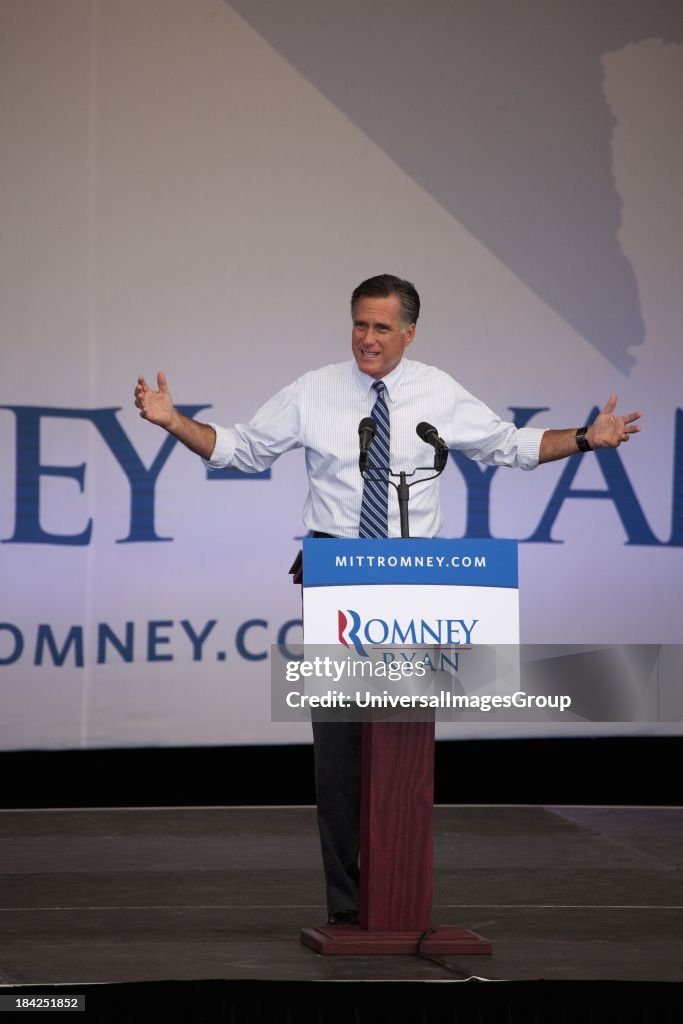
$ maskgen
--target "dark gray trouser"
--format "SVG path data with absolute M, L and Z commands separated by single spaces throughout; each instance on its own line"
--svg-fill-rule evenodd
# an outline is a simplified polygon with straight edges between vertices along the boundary
M 362 722 L 324 722 L 313 719 L 313 729 L 315 764 L 315 777 L 320 838 L 326 883 L 328 913 L 358 909 L 359 852 L 360 842 L 360 791 Z

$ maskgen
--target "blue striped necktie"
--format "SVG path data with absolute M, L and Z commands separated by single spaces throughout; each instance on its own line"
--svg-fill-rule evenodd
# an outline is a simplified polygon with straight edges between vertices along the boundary
M 368 453 L 367 471 L 364 482 L 361 507 L 359 535 L 362 538 L 385 538 L 388 534 L 388 470 L 390 463 L 390 436 L 389 413 L 385 397 L 385 386 L 383 381 L 379 380 L 372 385 L 377 397 L 371 415 L 376 427 L 375 434 Z

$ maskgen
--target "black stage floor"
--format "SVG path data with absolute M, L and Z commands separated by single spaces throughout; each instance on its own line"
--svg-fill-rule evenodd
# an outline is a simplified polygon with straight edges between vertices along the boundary
M 470 927 L 493 942 L 493 956 L 443 958 L 443 964 L 413 956 L 353 957 L 319 956 L 299 943 L 299 930 L 324 922 L 323 887 L 314 807 L 0 810 L 3 841 L 0 850 L 0 978 L 2 994 L 47 985 L 83 986 L 215 979 L 244 982 L 452 981 L 472 977 L 502 981 L 587 981 L 679 983 L 683 981 L 683 810 L 678 808 L 494 806 L 439 806 L 435 807 L 434 924 Z

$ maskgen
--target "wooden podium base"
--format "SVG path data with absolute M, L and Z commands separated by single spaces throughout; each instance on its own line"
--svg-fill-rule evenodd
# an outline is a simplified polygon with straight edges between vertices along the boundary
M 369 931 L 358 926 L 337 925 L 301 929 L 301 943 L 324 955 L 374 955 L 417 954 L 421 932 L 416 931 Z M 425 953 L 459 955 L 491 955 L 492 947 L 491 942 L 470 930 L 457 927 L 438 927 L 433 930 L 424 941 L 421 948 Z

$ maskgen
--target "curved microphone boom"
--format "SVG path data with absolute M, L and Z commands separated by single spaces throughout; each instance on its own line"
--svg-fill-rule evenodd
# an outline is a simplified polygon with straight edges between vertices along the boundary
M 361 473 L 365 472 L 367 465 L 368 452 L 376 431 L 376 425 L 374 420 L 370 417 L 366 417 L 361 420 L 358 428 L 360 452 L 359 461 L 359 466 Z

